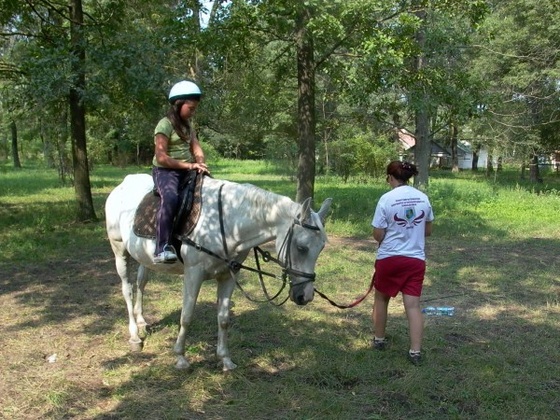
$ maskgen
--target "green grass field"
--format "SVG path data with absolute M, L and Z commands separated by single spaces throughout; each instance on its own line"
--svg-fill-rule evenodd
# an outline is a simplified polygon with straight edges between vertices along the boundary
M 60 185 L 56 172 L 31 165 L 19 171 L 4 165 L 0 167 L 0 351 L 4 363 L 0 373 L 0 417 L 12 419 L 387 419 L 547 419 L 560 417 L 560 380 L 558 376 L 560 332 L 560 224 L 557 217 L 560 206 L 560 176 L 546 173 L 542 185 L 519 181 L 515 172 L 506 170 L 487 180 L 484 174 L 433 172 L 428 192 L 436 215 L 433 235 L 427 243 L 428 267 L 423 297 L 424 305 L 456 306 L 455 317 L 427 317 L 424 344 L 425 364 L 415 368 L 404 358 L 408 347 L 407 325 L 400 297 L 390 303 L 388 333 L 392 344 L 386 352 L 374 352 L 370 347 L 372 328 L 370 318 L 372 297 L 353 309 L 339 310 L 318 297 L 304 308 L 288 303 L 280 307 L 248 301 L 239 291 L 234 292 L 233 323 L 230 333 L 230 351 L 238 369 L 226 375 L 215 364 L 216 327 L 215 283 L 204 284 L 186 348 L 193 366 L 189 372 L 175 370 L 172 348 L 178 330 L 182 279 L 156 274 L 146 289 L 145 314 L 151 325 L 143 353 L 129 353 L 126 312 L 103 223 L 103 204 L 109 192 L 128 173 L 149 172 L 149 168 L 115 168 L 99 166 L 91 173 L 92 191 L 99 222 L 84 224 L 74 222 L 74 188 Z M 327 226 L 330 242 L 318 260 L 316 288 L 339 303 L 349 303 L 367 291 L 376 254 L 370 224 L 377 198 L 387 190 L 384 180 L 351 179 L 346 183 L 335 177 L 318 176 L 315 185 L 316 203 L 330 196 L 334 199 Z M 296 196 L 294 179 L 273 164 L 222 160 L 211 167 L 215 177 L 251 184 L 292 197 Z M 255 275 L 243 272 L 241 282 L 252 296 L 262 298 Z

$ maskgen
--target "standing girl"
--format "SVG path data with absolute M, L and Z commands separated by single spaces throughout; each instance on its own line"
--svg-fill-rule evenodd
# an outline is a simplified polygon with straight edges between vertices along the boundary
M 420 298 L 426 267 L 425 258 L 425 237 L 431 235 L 434 216 L 428 196 L 408 184 L 409 179 L 418 173 L 416 166 L 407 162 L 393 161 L 387 167 L 387 181 L 392 189 L 381 197 L 376 207 L 372 223 L 374 238 L 379 244 L 375 266 L 375 295 L 372 316 L 375 334 L 373 343 L 374 349 L 383 350 L 387 344 L 385 334 L 388 306 L 391 297 L 395 297 L 400 291 L 403 296 L 403 301 L 409 325 L 410 345 L 408 357 L 411 362 L 416 365 L 421 363 L 421 347 L 423 332 L 423 318 L 420 307 Z

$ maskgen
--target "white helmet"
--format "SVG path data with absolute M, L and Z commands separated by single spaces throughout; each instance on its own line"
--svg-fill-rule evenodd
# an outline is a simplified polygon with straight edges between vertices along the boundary
M 191 99 L 200 100 L 202 93 L 199 87 L 193 82 L 184 80 L 177 83 L 171 88 L 169 95 L 169 102 L 172 103 L 179 99 Z

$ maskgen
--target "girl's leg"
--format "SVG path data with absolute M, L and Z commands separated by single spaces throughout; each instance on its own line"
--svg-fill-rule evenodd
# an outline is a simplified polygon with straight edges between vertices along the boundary
M 420 307 L 420 297 L 408 295 L 403 293 L 403 301 L 409 325 L 410 345 L 410 350 L 415 352 L 421 350 L 421 347 L 423 335 L 423 316 Z
M 173 223 L 179 200 L 178 194 L 178 190 L 180 178 L 178 171 L 171 170 L 154 167 L 153 172 L 154 182 L 161 199 L 160 207 L 157 214 L 156 241 L 156 255 L 162 252 L 165 245 L 169 244 L 172 232 Z
M 384 338 L 387 320 L 388 305 L 390 300 L 390 296 L 383 293 L 375 289 L 374 304 L 372 314 L 372 319 L 374 326 L 374 331 L 375 337 L 380 338 Z

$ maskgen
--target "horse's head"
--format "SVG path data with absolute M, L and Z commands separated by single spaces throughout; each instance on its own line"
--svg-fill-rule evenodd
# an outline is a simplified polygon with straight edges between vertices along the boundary
M 325 200 L 317 214 L 310 209 L 310 198 L 303 203 L 301 213 L 296 217 L 283 240 L 280 253 L 285 273 L 289 276 L 290 286 L 289 296 L 292 301 L 299 305 L 304 305 L 313 300 L 314 294 L 315 266 L 319 255 L 326 243 L 327 239 L 324 227 L 324 222 L 331 203 L 332 199 Z

